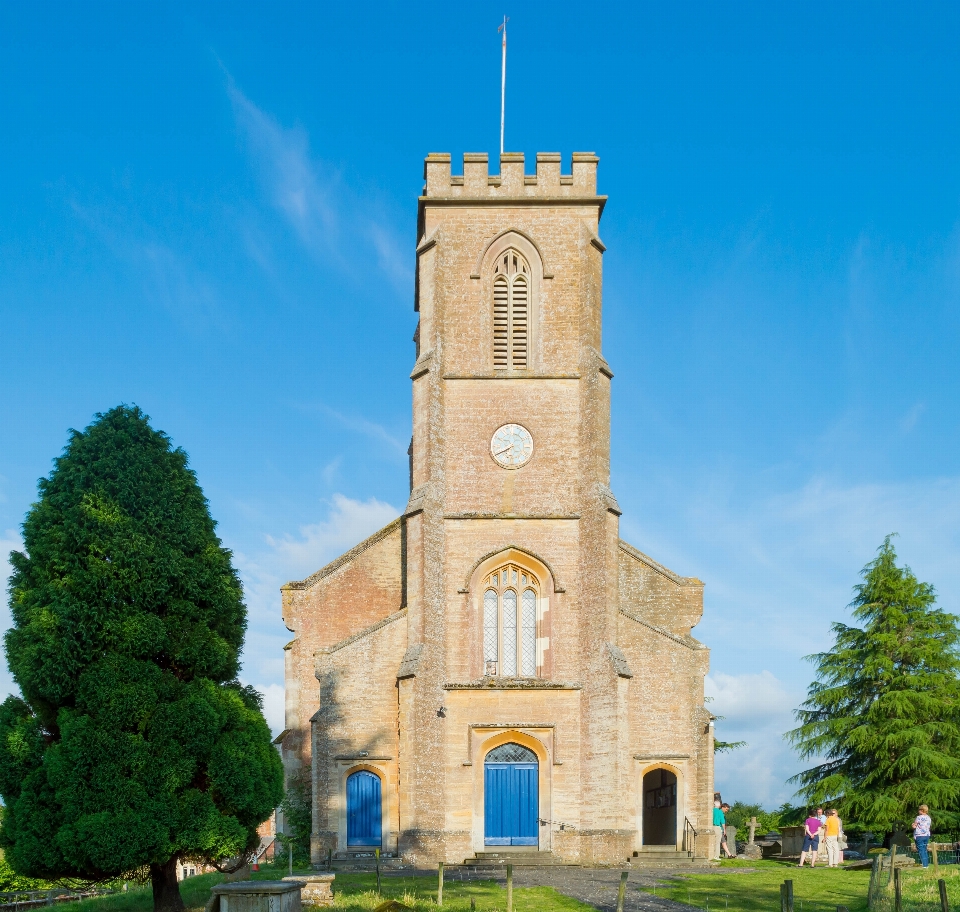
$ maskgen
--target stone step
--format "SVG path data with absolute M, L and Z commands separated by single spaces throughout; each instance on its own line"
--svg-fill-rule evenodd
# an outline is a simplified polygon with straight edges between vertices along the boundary
M 564 861 L 551 852 L 532 851 L 534 852 L 479 852 L 472 858 L 465 859 L 464 865 L 472 867 L 481 866 L 504 866 L 508 864 L 516 866 L 546 866 L 563 865 Z

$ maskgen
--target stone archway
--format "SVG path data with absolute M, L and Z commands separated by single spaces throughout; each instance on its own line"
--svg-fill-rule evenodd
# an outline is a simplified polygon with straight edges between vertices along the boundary
M 642 821 L 641 844 L 645 846 L 676 846 L 679 826 L 678 776 L 673 770 L 658 766 L 646 771 L 642 778 Z

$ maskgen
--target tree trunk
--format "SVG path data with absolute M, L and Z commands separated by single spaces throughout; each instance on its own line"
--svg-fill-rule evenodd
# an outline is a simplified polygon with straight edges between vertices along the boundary
M 150 864 L 150 870 L 153 892 L 154 912 L 184 912 L 185 906 L 180 893 L 177 877 L 177 855 L 173 857 L 163 864 Z

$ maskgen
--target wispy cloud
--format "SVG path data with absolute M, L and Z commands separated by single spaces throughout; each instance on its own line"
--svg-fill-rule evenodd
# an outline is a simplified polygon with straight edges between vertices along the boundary
M 91 204 L 82 202 L 76 194 L 71 194 L 67 202 L 74 214 L 118 260 L 125 263 L 139 278 L 144 300 L 164 309 L 186 329 L 194 333 L 203 333 L 212 326 L 223 327 L 226 323 L 226 315 L 216 281 L 192 262 L 189 255 L 158 239 L 150 226 L 131 216 L 124 206 L 113 204 Z
M 344 414 L 322 403 L 308 405 L 302 407 L 307 411 L 316 411 L 332 419 L 347 429 L 354 431 L 378 442 L 386 444 L 394 454 L 406 457 L 409 445 L 397 438 L 381 425 L 368 419 L 361 415 Z
M 276 120 L 257 106 L 239 90 L 231 76 L 227 72 L 227 91 L 238 125 L 249 142 L 250 150 L 273 203 L 284 215 L 307 247 L 335 254 L 339 230 L 339 218 L 333 201 L 340 183 L 339 176 L 311 158 L 307 133 L 300 127 L 283 128 Z
M 326 161 L 312 153 L 308 134 L 301 125 L 284 126 L 274 117 L 259 107 L 239 88 L 224 66 L 227 91 L 238 127 L 247 142 L 250 156 L 272 206 L 282 214 L 305 248 L 358 280 L 368 280 L 368 274 L 357 264 L 374 261 L 398 294 L 411 294 L 413 283 L 412 252 L 405 250 L 399 234 L 390 224 L 377 200 L 360 196 L 346 184 L 341 173 Z M 254 259 L 263 262 L 263 244 L 255 246 Z

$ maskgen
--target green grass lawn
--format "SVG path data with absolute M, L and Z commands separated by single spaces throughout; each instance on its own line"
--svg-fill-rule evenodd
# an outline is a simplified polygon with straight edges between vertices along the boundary
M 713 912 L 777 912 L 780 907 L 780 885 L 787 879 L 794 880 L 794 912 L 836 912 L 837 905 L 844 905 L 852 912 L 866 912 L 869 871 L 803 867 L 770 860 L 752 862 L 733 860 L 722 862 L 718 873 L 686 875 L 680 882 L 646 890 L 660 896 Z
M 937 882 L 939 877 L 945 880 L 950 908 L 960 908 L 960 872 L 957 865 L 941 865 L 937 873 L 931 864 L 928 868 L 917 867 L 909 867 L 902 870 L 902 907 L 905 912 L 930 912 L 941 907 Z M 892 887 L 876 890 L 872 912 L 894 912 L 894 892 Z M 885 875 L 882 884 L 886 881 Z
M 367 873 L 337 872 L 334 884 L 335 908 L 347 912 L 369 912 L 388 899 L 399 900 L 419 912 L 429 909 L 436 909 L 437 877 L 382 877 L 382 894 L 375 892 L 375 875 Z M 506 891 L 504 886 L 491 881 L 465 883 L 449 880 L 445 882 L 443 909 L 452 912 L 468 912 L 473 897 L 478 912 L 503 912 L 506 908 Z M 550 888 L 514 888 L 514 912 L 595 912 L 592 907 L 558 893 Z M 130 884 L 127 892 L 83 901 L 78 907 L 84 912 L 152 912 L 152 892 L 149 886 L 140 887 Z M 206 874 L 189 878 L 181 883 L 181 894 L 189 910 L 202 909 L 210 894 L 210 888 L 224 878 L 219 874 Z M 264 866 L 252 875 L 253 879 L 273 880 L 282 878 L 287 872 L 286 866 Z M 295 873 L 314 873 L 306 869 Z

